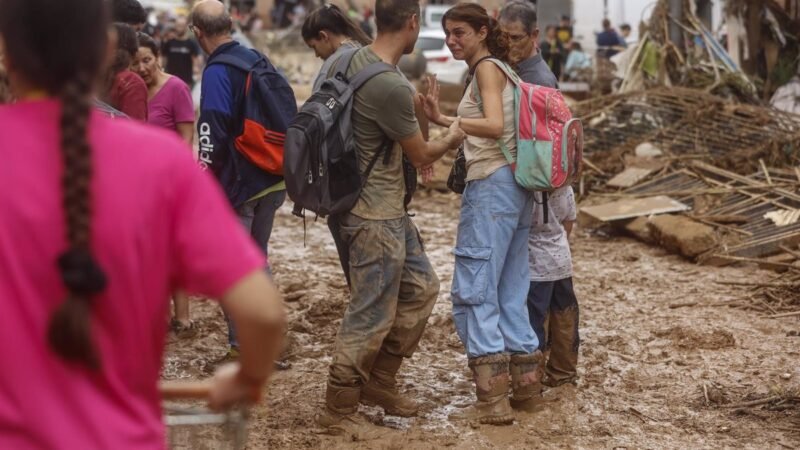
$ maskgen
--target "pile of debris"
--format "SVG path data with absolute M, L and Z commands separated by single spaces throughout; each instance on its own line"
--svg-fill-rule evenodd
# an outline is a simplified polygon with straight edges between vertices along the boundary
M 574 115 L 582 119 L 585 127 L 584 138 L 587 158 L 598 168 L 597 173 L 618 173 L 625 165 L 625 155 L 660 153 L 672 161 L 702 159 L 739 173 L 749 173 L 759 168 L 757 160 L 762 159 L 770 166 L 788 166 L 800 164 L 800 116 L 770 108 L 732 102 L 723 98 L 686 88 L 658 88 L 650 90 L 595 98 L 575 104 L 573 108 Z
M 686 162 L 682 168 L 667 172 L 622 191 L 593 194 L 594 200 L 607 199 L 612 201 L 581 207 L 582 214 L 590 219 L 610 224 L 646 242 L 655 244 L 703 264 L 719 266 L 743 262 L 756 264 L 760 267 L 786 273 L 783 280 L 758 284 L 748 297 L 757 301 L 741 303 L 779 317 L 788 312 L 795 316 L 800 309 L 800 191 L 800 166 L 790 169 L 770 168 L 760 159 L 761 170 L 746 177 L 700 161 Z
M 649 21 L 641 25 L 641 37 L 637 45 L 611 59 L 617 66 L 616 77 L 623 80 L 617 92 L 623 93 L 663 86 L 682 86 L 753 104 L 762 104 L 781 86 L 789 82 L 796 73 L 799 47 L 800 24 L 790 16 L 784 8 L 774 0 L 731 0 L 725 3 L 725 46 L 712 35 L 709 14 L 705 23 L 695 12 L 697 6 L 694 1 L 684 0 L 677 4 L 668 0 L 658 0 Z

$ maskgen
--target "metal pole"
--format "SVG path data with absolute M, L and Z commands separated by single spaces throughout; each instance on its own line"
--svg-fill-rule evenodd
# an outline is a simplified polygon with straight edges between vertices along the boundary
M 681 27 L 670 19 L 670 39 L 674 45 L 675 45 L 679 48 L 683 48 L 683 36 Z M 683 17 L 683 12 L 684 0 L 669 0 L 669 14 L 678 21 L 682 21 Z

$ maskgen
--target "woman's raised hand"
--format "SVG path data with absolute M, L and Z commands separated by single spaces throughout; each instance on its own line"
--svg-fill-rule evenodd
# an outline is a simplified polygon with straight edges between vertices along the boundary
M 439 107 L 439 91 L 440 87 L 436 75 L 427 75 L 428 91 L 425 97 L 424 107 L 425 113 L 429 120 L 437 124 L 441 124 L 440 118 L 441 114 Z

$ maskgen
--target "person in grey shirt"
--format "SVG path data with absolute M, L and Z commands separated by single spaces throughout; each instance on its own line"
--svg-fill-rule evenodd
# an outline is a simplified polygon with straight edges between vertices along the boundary
M 531 282 L 527 301 L 531 324 L 540 342 L 539 350 L 548 356 L 542 360 L 545 376 L 542 381 L 545 385 L 554 386 L 575 381 L 579 342 L 578 323 L 578 305 L 572 282 L 572 262 L 568 239 L 576 214 L 576 207 L 572 187 L 568 185 L 555 190 L 546 196 L 539 192 L 534 193 L 533 222 L 529 239 Z M 512 42 L 511 58 L 521 79 L 526 82 L 552 88 L 558 88 L 557 79 L 539 52 L 538 42 L 539 32 L 535 7 L 528 2 L 511 1 L 500 11 L 499 23 Z M 550 214 L 543 213 L 549 205 Z
M 500 26 L 509 36 L 511 43 L 510 59 L 521 79 L 526 82 L 552 88 L 558 88 L 557 79 L 543 58 L 539 49 L 539 35 L 540 31 L 537 24 L 537 13 L 534 5 L 528 2 L 517 0 L 513 0 L 503 7 L 499 15 Z
M 319 90 L 322 84 L 330 75 L 332 65 L 342 53 L 349 49 L 358 48 L 371 44 L 372 40 L 338 7 L 332 4 L 326 4 L 311 12 L 304 21 L 301 32 L 304 42 L 315 51 L 315 55 L 325 61 L 313 84 L 313 92 Z

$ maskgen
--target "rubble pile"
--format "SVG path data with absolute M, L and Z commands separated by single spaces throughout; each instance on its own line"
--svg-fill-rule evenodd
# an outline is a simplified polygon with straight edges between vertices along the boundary
M 587 158 L 605 172 L 616 173 L 624 167 L 623 156 L 645 146 L 676 160 L 702 159 L 738 173 L 748 173 L 758 169 L 758 160 L 762 159 L 771 166 L 800 164 L 800 116 L 770 108 L 739 103 L 691 89 L 673 87 L 595 98 L 574 105 L 572 112 L 583 120 L 585 131 L 584 135 Z

